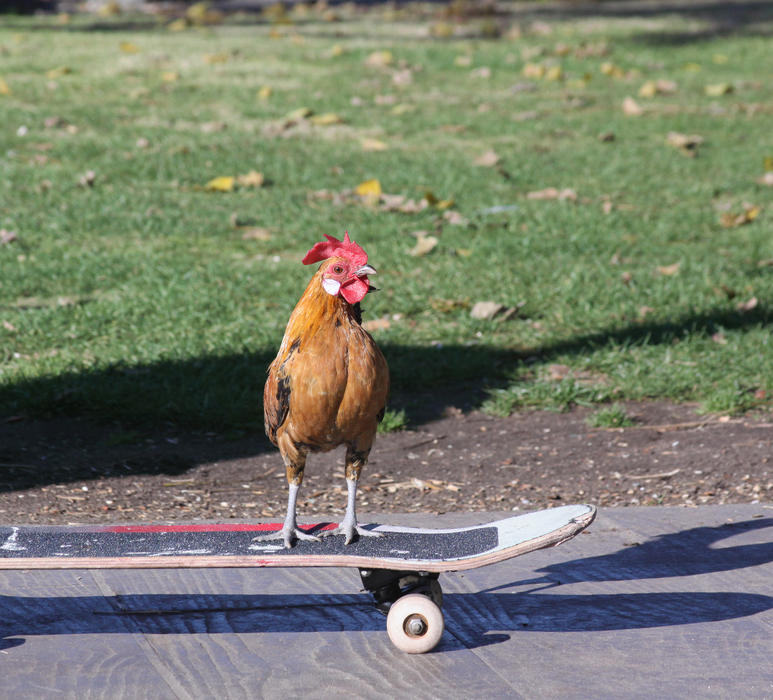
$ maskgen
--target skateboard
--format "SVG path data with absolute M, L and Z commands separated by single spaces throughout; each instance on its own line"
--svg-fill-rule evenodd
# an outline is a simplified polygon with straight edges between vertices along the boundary
M 255 539 L 280 530 L 281 523 L 227 523 L 67 526 L 0 526 L 0 569 L 98 569 L 238 567 L 357 567 L 365 590 L 372 594 L 377 609 L 386 614 L 388 637 L 398 649 L 410 653 L 425 653 L 436 646 L 444 630 L 440 573 L 481 567 L 567 541 L 589 526 L 597 511 L 592 505 L 569 505 L 526 514 L 471 527 L 446 529 L 411 528 L 387 525 L 364 525 L 381 537 L 365 537 L 345 546 L 342 536 L 321 537 L 319 541 L 300 541 L 291 549 L 285 549 L 280 540 Z M 334 522 L 302 526 L 310 534 L 321 535 L 337 526 Z

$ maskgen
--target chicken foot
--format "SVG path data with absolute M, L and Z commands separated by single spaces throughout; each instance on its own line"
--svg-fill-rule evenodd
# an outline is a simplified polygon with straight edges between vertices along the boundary
M 339 526 L 334 529 L 319 533 L 324 537 L 339 534 L 345 535 L 345 545 L 351 544 L 358 536 L 369 537 L 381 537 L 382 533 L 371 531 L 361 527 L 358 525 L 356 515 L 356 502 L 357 478 L 347 478 L 347 484 L 348 494 L 346 511 L 344 517 Z
M 320 541 L 320 537 L 310 535 L 302 530 L 297 526 L 296 515 L 296 504 L 300 483 L 289 482 L 289 487 L 288 504 L 286 516 L 282 529 L 277 532 L 253 538 L 253 541 L 265 541 L 282 539 L 284 543 L 284 548 L 291 549 L 297 540 L 316 541 Z

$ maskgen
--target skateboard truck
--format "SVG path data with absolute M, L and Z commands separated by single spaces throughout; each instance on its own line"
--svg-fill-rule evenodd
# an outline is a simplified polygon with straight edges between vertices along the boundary
M 360 568 L 359 571 L 363 585 L 373 596 L 376 609 L 387 616 L 387 632 L 390 639 L 397 648 L 408 653 L 423 653 L 434 648 L 440 640 L 444 629 L 444 618 L 441 610 L 442 600 L 442 592 L 438 579 L 440 574 L 435 572 L 382 569 L 366 569 Z
M 373 596 L 376 609 L 386 616 L 393 603 L 405 595 L 413 593 L 428 595 L 439 607 L 442 599 L 442 594 L 439 582 L 439 573 L 435 572 L 412 571 L 383 569 L 359 569 L 361 580 L 364 587 Z

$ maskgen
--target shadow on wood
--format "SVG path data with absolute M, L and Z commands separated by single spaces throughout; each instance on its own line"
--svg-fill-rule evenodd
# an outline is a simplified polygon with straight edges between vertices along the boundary
M 539 569 L 544 577 L 519 581 L 474 593 L 448 593 L 443 597 L 447 632 L 438 650 L 460 647 L 475 648 L 505 641 L 511 637 L 503 632 L 583 632 L 653 628 L 737 619 L 773 609 L 773 596 L 738 591 L 696 592 L 686 580 L 682 591 L 615 592 L 616 581 L 675 579 L 763 565 L 773 562 L 773 542 L 716 547 L 716 543 L 735 534 L 750 533 L 773 526 L 773 517 L 714 527 L 700 527 L 666 535 L 605 555 L 567 561 Z M 140 594 L 64 596 L 0 595 L 0 618 L 3 628 L 0 649 L 21 645 L 26 637 L 41 635 L 106 634 L 272 634 L 337 631 L 383 631 L 385 618 L 373 608 L 369 596 L 354 594 L 302 594 L 198 593 L 186 594 Z M 608 582 L 601 593 L 558 593 L 558 586 L 586 582 Z M 277 574 L 269 570 L 254 571 L 249 579 L 255 586 L 269 587 Z M 7 584 L 24 572 L 5 572 Z M 45 572 L 44 576 L 62 576 L 62 572 Z M 529 589 L 516 591 L 505 589 L 525 586 Z

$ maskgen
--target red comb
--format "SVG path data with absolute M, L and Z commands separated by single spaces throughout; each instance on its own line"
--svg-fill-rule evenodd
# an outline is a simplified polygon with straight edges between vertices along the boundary
M 351 261 L 355 266 L 359 267 L 366 264 L 368 256 L 362 247 L 350 239 L 347 231 L 345 233 L 343 241 L 339 240 L 332 236 L 325 234 L 326 241 L 316 243 L 307 253 L 301 262 L 306 265 L 315 263 L 333 257 L 342 257 Z

